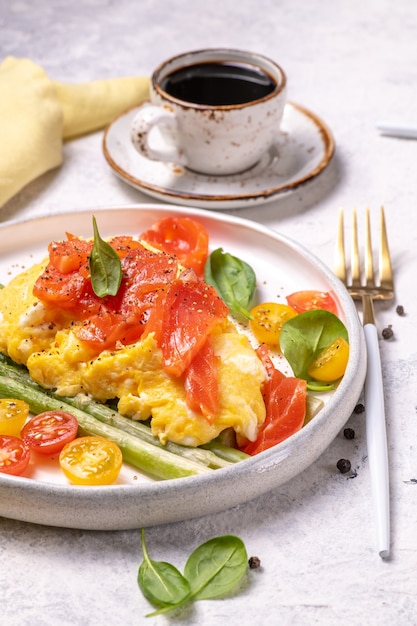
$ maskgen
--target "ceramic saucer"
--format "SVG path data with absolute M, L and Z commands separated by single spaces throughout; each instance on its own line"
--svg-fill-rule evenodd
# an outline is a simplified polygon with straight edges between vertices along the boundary
M 285 106 L 276 156 L 266 155 L 264 159 L 252 168 L 241 174 L 230 176 L 206 176 L 192 172 L 179 165 L 148 160 L 140 155 L 134 148 L 130 140 L 130 126 L 138 107 L 136 107 L 117 117 L 105 130 L 103 141 L 104 156 L 112 169 L 122 180 L 146 194 L 163 201 L 188 206 L 220 210 L 260 205 L 272 201 L 306 183 L 318 175 L 327 167 L 334 153 L 334 140 L 331 132 L 325 123 L 316 115 L 302 106 L 290 102 Z

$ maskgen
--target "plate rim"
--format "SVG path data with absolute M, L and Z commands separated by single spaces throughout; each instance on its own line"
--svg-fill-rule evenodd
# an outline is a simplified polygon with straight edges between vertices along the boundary
M 330 409 L 325 406 L 320 417 L 313 420 L 300 431 L 277 446 L 245 461 L 243 467 L 239 464 L 206 474 L 162 481 L 153 481 L 136 484 L 123 484 L 95 487 L 80 487 L 0 474 L 0 494 L 7 493 L 10 497 L 16 488 L 20 493 L 14 495 L 21 506 L 22 499 L 28 492 L 33 497 L 41 495 L 46 498 L 56 496 L 59 501 L 71 501 L 75 498 L 82 503 L 90 502 L 99 496 L 106 497 L 116 491 L 123 500 L 126 496 L 132 505 L 138 498 L 146 502 L 158 496 L 172 498 L 175 493 L 186 497 L 207 484 L 216 483 L 221 490 L 232 477 L 238 480 L 240 476 L 269 477 L 259 495 L 282 483 L 277 482 L 272 474 L 281 462 L 290 456 L 290 449 L 295 441 L 307 442 L 311 432 L 317 430 L 326 417 Z M 331 284 L 336 287 L 350 326 L 356 329 L 355 336 L 358 343 L 354 359 L 350 358 L 347 371 L 333 397 L 332 410 L 343 401 L 346 391 L 356 390 L 350 401 L 353 409 L 363 385 L 366 366 L 365 350 L 362 330 L 355 305 L 343 285 L 325 264 L 301 244 L 289 237 L 257 222 L 233 215 L 214 213 L 208 210 L 195 208 L 191 213 L 197 220 L 199 215 L 210 221 L 239 225 L 279 241 L 314 264 Z M 24 514 L 12 515 L 3 513 L 4 506 L 0 506 L 0 515 L 41 524 L 102 530 L 118 530 L 182 520 L 224 510 L 229 506 L 213 506 L 209 503 L 199 512 L 176 516 L 174 511 L 166 521 L 150 513 L 140 523 L 130 518 L 121 520 L 120 525 L 91 519 L 80 524 L 66 526 L 62 519 L 56 525 L 35 514 L 26 519 Z M 76 212 L 75 215 L 123 211 L 150 211 L 156 214 L 171 213 L 190 215 L 190 209 L 184 206 L 143 204 L 130 204 L 91 208 Z M 74 212 L 67 211 L 57 214 L 48 214 L 22 220 L 0 224 L 0 233 L 10 229 L 23 227 L 36 222 L 74 219 Z M 320 456 L 340 429 L 339 425 L 337 430 L 309 465 Z M 251 500 L 254 496 L 249 494 L 247 498 L 239 498 L 237 502 L 231 501 L 232 506 Z M 300 472 L 296 471 L 284 481 L 285 483 Z M 6 501 L 2 496 L 0 502 Z

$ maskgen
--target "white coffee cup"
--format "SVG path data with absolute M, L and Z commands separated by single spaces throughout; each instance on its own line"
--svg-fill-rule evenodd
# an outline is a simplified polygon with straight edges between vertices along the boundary
M 198 173 L 206 175 L 229 175 L 242 172 L 254 166 L 269 152 L 273 152 L 279 138 L 281 121 L 286 100 L 286 75 L 282 68 L 273 61 L 259 54 L 247 51 L 220 48 L 191 51 L 174 57 L 160 64 L 152 73 L 150 100 L 140 105 L 131 125 L 131 139 L 136 150 L 147 159 L 178 164 Z

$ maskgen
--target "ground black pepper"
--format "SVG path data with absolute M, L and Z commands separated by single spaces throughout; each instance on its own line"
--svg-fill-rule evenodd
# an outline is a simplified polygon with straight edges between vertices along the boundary
M 340 459 L 337 463 L 337 468 L 343 475 L 351 470 L 351 462 L 347 459 Z

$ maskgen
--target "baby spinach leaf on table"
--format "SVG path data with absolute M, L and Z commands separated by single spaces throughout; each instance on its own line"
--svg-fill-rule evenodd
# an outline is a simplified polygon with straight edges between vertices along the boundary
M 184 577 L 172 564 L 150 560 L 145 541 L 143 528 L 141 534 L 142 547 L 144 559 L 138 570 L 138 583 L 143 595 L 158 609 L 146 616 L 156 616 L 178 608 L 196 600 L 222 598 L 235 587 L 247 571 L 248 557 L 244 543 L 237 536 L 227 535 L 211 539 L 196 548 L 187 560 L 184 571 Z
M 91 277 L 92 286 L 95 294 L 99 297 L 104 297 L 110 295 L 115 296 L 119 289 L 122 278 L 122 271 L 120 259 L 116 251 L 104 240 L 100 236 L 95 217 L 93 215 L 94 244 L 89 259 L 89 266 Z
M 211 599 L 223 597 L 233 589 L 242 578 L 247 569 L 248 558 L 245 546 L 241 539 L 232 535 L 227 535 L 214 538 L 202 544 L 191 554 L 185 565 L 184 574 L 190 583 L 192 598 L 196 600 Z
M 179 606 L 186 602 L 191 592 L 189 583 L 186 579 L 174 566 L 167 562 L 150 560 L 145 541 L 143 528 L 141 534 L 142 547 L 144 559 L 139 568 L 138 575 L 138 584 L 143 594 L 152 604 L 160 609 L 170 610 Z M 149 615 L 154 615 L 159 614 L 159 610 Z
M 332 344 L 339 336 L 348 341 L 347 329 L 341 320 L 334 314 L 324 310 L 314 310 L 297 315 L 289 320 L 283 325 L 280 337 L 280 349 L 290 365 L 296 377 L 307 380 L 310 388 L 320 392 L 330 389 L 332 385 L 323 385 L 323 383 L 312 382 L 308 374 L 308 368 L 320 352 Z
M 205 265 L 204 276 L 206 282 L 213 286 L 232 312 L 238 313 L 248 319 L 252 319 L 248 309 L 256 289 L 256 276 L 251 266 L 242 260 L 218 248 L 211 253 L 208 258 Z

